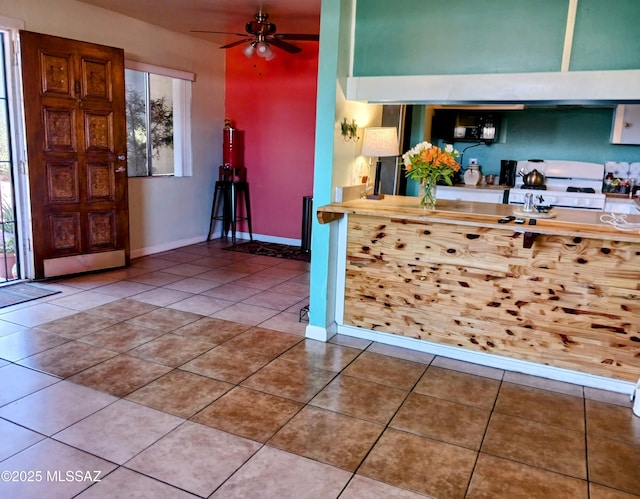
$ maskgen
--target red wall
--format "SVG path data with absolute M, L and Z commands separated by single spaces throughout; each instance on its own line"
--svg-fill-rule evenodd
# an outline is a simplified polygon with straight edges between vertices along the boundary
M 314 42 L 297 43 L 304 50 L 297 54 L 289 54 L 276 48 L 277 56 L 269 62 L 255 55 L 249 60 L 242 52 L 243 45 L 229 49 L 226 53 L 226 80 L 225 111 L 233 126 L 240 131 L 244 145 L 244 162 L 247 169 L 247 179 L 250 185 L 253 233 L 288 238 L 301 239 L 302 203 L 303 196 L 312 196 L 318 60 L 318 44 Z M 247 231 L 246 226 L 241 226 L 238 230 Z M 219 125 L 221 137 L 223 123 Z

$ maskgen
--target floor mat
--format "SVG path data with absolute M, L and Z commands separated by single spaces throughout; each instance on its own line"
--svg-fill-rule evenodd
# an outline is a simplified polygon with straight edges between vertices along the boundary
M 2 308 L 17 304 L 60 293 L 60 291 L 52 290 L 28 283 L 18 283 L 0 287 L 0 308 Z
M 310 252 L 305 252 L 298 246 L 293 246 L 276 243 L 263 242 L 254 240 L 222 248 L 227 250 L 266 256 L 310 262 Z

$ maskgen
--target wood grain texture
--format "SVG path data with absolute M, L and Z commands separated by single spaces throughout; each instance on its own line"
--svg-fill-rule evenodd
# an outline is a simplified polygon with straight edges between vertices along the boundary
M 350 325 L 593 374 L 635 382 L 640 376 L 640 241 L 623 241 L 606 238 L 541 234 L 530 249 L 522 248 L 523 235 L 512 226 L 496 228 L 393 217 L 349 214 L 348 229 L 344 324 Z

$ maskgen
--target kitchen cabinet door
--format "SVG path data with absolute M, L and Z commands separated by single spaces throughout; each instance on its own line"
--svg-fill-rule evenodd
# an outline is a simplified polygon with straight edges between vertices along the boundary
M 438 186 L 436 193 L 436 198 L 440 199 L 462 201 L 493 203 L 501 204 L 503 201 L 504 190 L 500 189 L 481 189 L 466 187 L 460 187 Z
M 640 105 L 625 105 L 617 105 L 614 114 L 611 138 L 611 143 L 618 144 L 640 144 Z

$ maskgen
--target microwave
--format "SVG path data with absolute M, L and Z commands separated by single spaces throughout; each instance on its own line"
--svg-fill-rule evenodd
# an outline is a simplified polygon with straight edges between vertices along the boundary
M 453 139 L 461 141 L 478 141 L 491 142 L 496 140 L 496 121 L 492 115 L 476 114 L 464 114 L 460 113 L 457 117 L 453 132 Z

